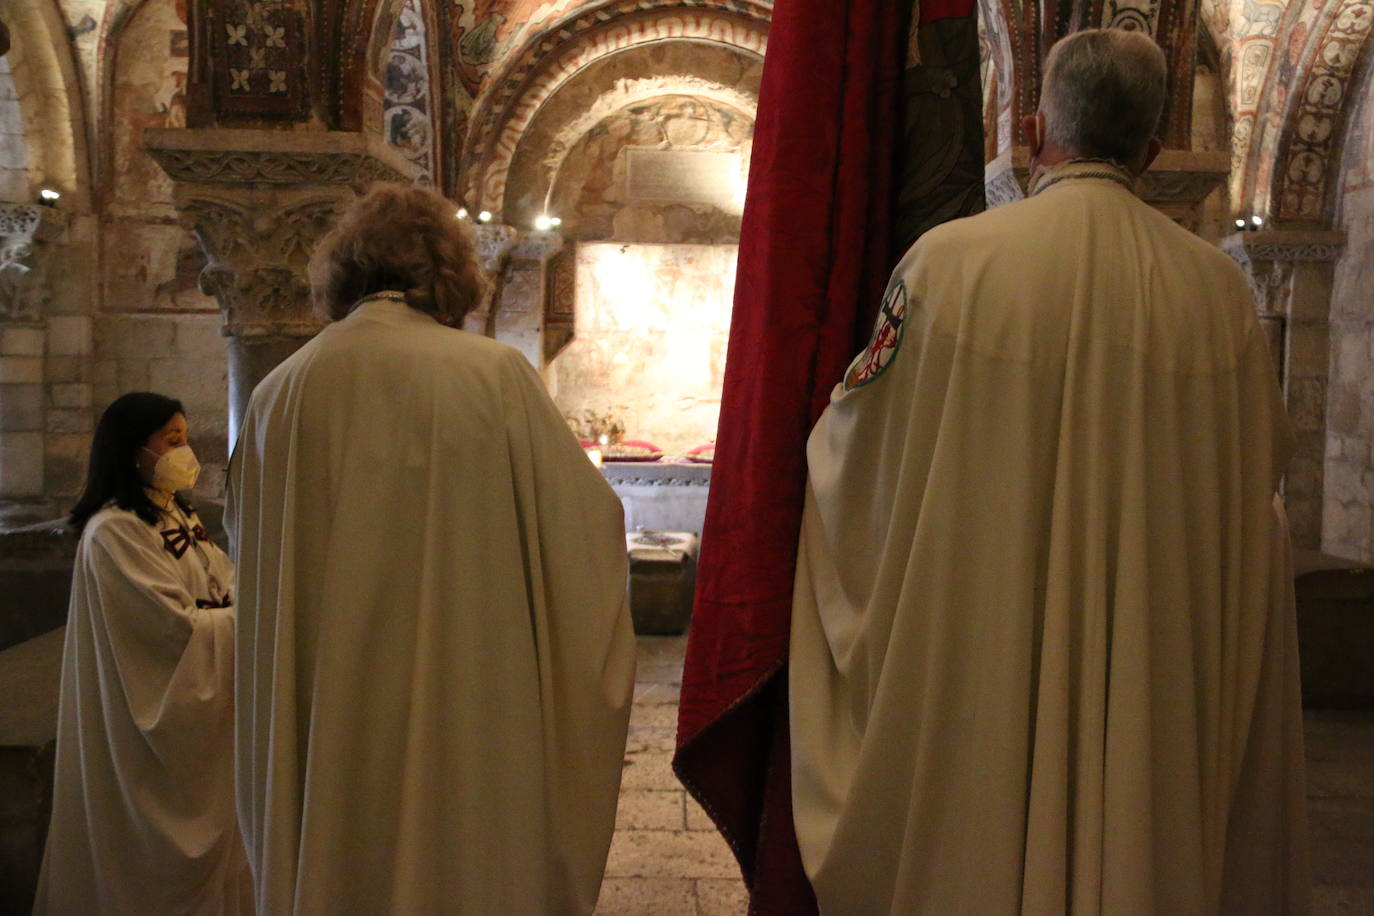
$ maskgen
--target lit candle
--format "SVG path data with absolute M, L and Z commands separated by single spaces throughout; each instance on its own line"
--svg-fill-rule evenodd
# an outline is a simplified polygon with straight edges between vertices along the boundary
M 594 466 L 598 467 L 602 467 L 602 452 L 600 448 L 587 448 L 585 451 Z

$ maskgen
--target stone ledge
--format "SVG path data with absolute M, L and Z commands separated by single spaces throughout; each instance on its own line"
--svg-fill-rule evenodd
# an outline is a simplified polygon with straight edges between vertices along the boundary
M 388 144 L 381 136 L 364 132 L 159 128 L 145 131 L 143 147 L 175 181 L 194 184 L 341 185 L 361 185 L 384 180 L 414 182 L 421 170 Z

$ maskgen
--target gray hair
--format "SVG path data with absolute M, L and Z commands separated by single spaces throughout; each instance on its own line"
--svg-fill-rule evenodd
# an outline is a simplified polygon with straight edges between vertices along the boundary
M 1056 43 L 1047 56 L 1040 105 L 1048 141 L 1081 157 L 1113 159 L 1123 164 L 1139 154 L 1156 133 L 1165 100 L 1167 71 L 1166 59 L 1160 47 L 1144 32 L 1115 29 L 1091 29 L 1070 34 Z

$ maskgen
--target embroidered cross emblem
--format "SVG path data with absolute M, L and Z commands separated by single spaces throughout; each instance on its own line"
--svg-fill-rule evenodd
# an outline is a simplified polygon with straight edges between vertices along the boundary
M 874 381 L 884 372 L 898 351 L 904 335 L 905 317 L 908 299 L 904 281 L 899 280 L 887 289 L 869 346 L 853 362 L 845 377 L 845 390 L 852 390 Z

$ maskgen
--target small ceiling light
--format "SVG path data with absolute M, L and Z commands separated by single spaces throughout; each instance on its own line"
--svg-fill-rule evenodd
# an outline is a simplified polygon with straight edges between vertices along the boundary
M 1264 219 L 1256 214 L 1250 220 L 1252 228 L 1256 230 L 1262 229 L 1264 225 Z
M 1241 218 L 1237 218 L 1234 222 L 1237 231 L 1244 231 L 1247 227 L 1247 223 L 1245 219 Z
M 49 207 L 54 206 L 61 196 L 61 193 L 54 189 L 44 187 L 39 192 L 40 203 Z
M 555 228 L 560 227 L 562 222 L 561 218 L 555 216 L 550 219 L 551 226 Z
M 467 218 L 469 214 L 466 208 L 459 208 L 456 213 L 456 217 L 461 220 Z
M 491 221 L 492 217 L 491 211 L 483 210 L 478 213 L 478 221 L 482 223 L 487 223 Z
M 552 228 L 552 220 L 546 215 L 540 215 L 535 219 L 534 223 L 536 230 L 541 232 L 548 231 Z

